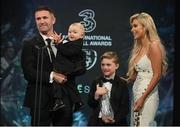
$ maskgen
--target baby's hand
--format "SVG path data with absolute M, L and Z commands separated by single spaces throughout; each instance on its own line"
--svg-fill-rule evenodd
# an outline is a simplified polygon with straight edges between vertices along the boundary
M 54 30 L 54 34 L 51 35 L 52 39 L 53 37 L 54 43 L 56 43 L 57 44 L 62 42 L 63 38 L 60 36 L 63 34 L 59 33 L 61 34 L 57 34 Z

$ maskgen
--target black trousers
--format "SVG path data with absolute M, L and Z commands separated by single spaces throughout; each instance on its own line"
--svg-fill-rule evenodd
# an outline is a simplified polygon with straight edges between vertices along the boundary
M 71 84 L 68 82 L 64 84 L 59 84 L 55 82 L 53 82 L 53 89 L 54 93 L 53 91 L 54 95 L 54 98 L 58 98 L 62 99 L 64 94 L 63 95 L 64 89 L 65 86 L 67 91 L 68 90 L 70 96 L 70 100 L 71 99 L 73 103 L 81 102 L 81 97 L 77 89 L 76 88 L 76 84 Z M 60 86 L 63 85 L 64 85 L 64 87 Z
M 63 111 L 59 110 L 55 112 L 50 112 L 46 110 L 37 110 L 36 114 L 33 109 L 32 111 L 31 109 L 31 125 L 34 126 L 51 126 L 49 125 L 58 126 L 72 126 L 73 118 L 70 112 L 67 115 L 67 111 Z
M 66 107 L 62 109 L 64 110 L 58 110 L 54 112 L 50 112 L 49 110 L 49 106 L 45 107 L 42 109 L 31 109 L 30 113 L 31 117 L 31 125 L 34 126 L 51 126 L 49 125 L 58 126 L 72 126 L 73 120 L 73 115 L 72 104 L 72 100 L 71 100 L 67 90 L 65 90 L 64 97 L 62 98 L 64 103 L 65 103 Z

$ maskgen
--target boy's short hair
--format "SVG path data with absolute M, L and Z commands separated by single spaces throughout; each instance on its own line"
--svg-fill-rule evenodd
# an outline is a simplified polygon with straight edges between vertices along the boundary
M 119 58 L 116 52 L 110 51 L 103 53 L 100 58 L 101 62 L 104 58 L 109 59 L 113 59 L 113 61 L 115 64 L 119 64 Z

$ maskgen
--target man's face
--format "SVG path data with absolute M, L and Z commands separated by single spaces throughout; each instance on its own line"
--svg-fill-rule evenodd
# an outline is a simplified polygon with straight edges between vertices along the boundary
M 43 10 L 41 11 L 37 11 L 35 14 L 35 19 L 37 27 L 40 33 L 41 32 L 43 34 L 47 34 L 51 32 L 53 32 L 53 26 L 55 22 L 55 18 L 53 14 L 52 15 L 49 11 Z

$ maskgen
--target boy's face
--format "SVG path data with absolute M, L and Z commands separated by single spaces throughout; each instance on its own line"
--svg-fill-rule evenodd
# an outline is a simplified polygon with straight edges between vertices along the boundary
M 102 58 L 101 65 L 101 70 L 104 76 L 109 77 L 111 77 L 116 71 L 117 68 L 118 70 L 119 64 L 116 64 L 114 61 L 114 59 L 110 59 L 104 58 L 103 60 Z
M 77 25 L 71 25 L 69 28 L 68 33 L 68 37 L 70 41 L 74 41 L 79 39 L 82 38 L 83 38 L 83 32 L 81 28 Z

